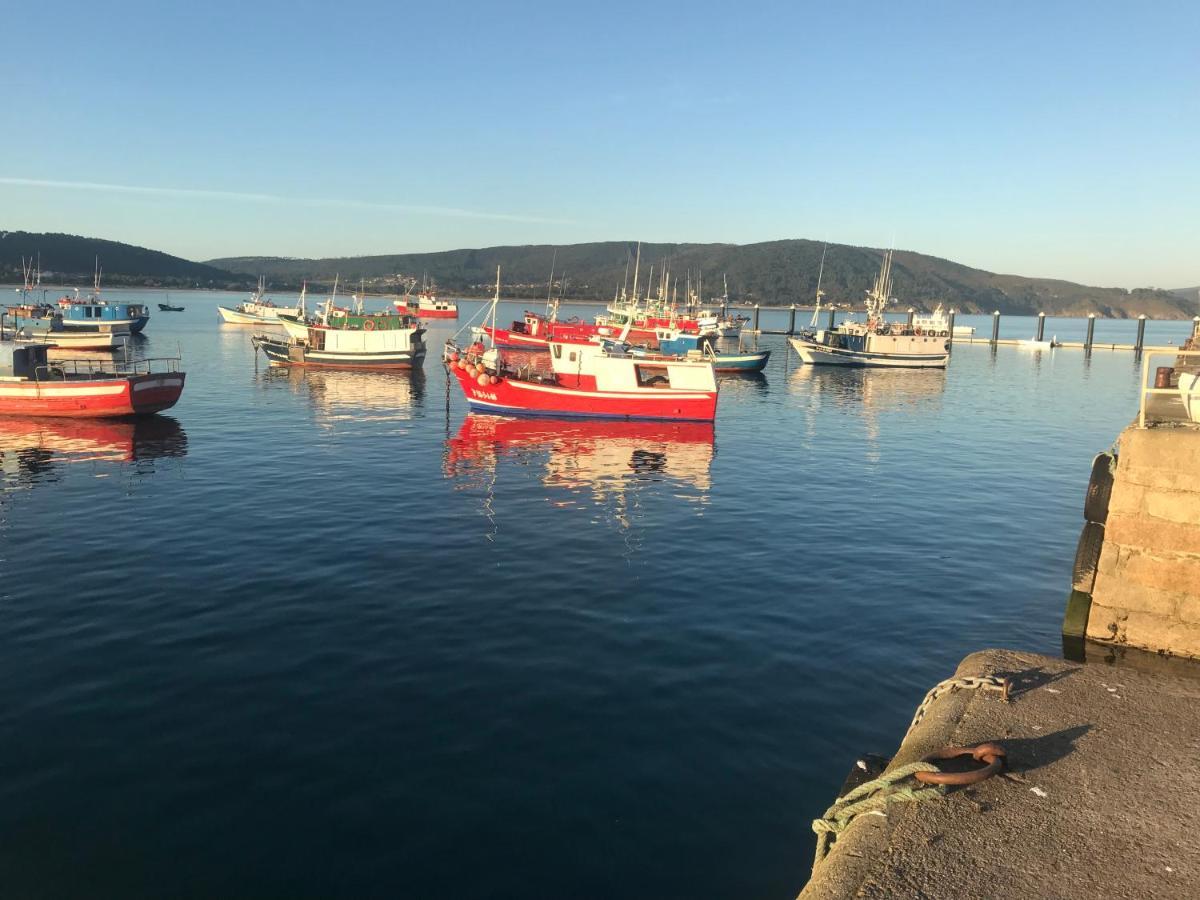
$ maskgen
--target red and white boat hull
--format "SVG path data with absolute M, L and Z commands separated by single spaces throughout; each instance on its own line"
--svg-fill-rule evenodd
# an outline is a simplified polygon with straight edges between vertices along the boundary
M 495 414 L 710 422 L 715 419 L 717 400 L 716 391 L 659 390 L 651 389 L 635 391 L 599 391 L 548 383 L 517 380 L 502 376 L 497 377 L 496 383 L 480 384 L 478 376 L 452 365 L 450 369 L 458 381 L 471 408 Z
M 29 380 L 0 381 L 0 415 L 14 415 L 68 417 L 116 417 L 156 413 L 174 406 L 182 392 L 186 375 L 181 372 L 169 372 L 90 380 L 41 381 Z

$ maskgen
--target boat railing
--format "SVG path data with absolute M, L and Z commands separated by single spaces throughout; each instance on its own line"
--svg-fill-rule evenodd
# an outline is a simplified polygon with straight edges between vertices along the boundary
M 1200 423 L 1200 379 L 1191 385 L 1191 399 L 1186 397 L 1180 383 L 1181 376 L 1189 381 L 1200 372 L 1200 349 L 1182 350 L 1150 351 L 1143 353 L 1141 376 L 1138 423 L 1140 429 L 1155 425 L 1170 424 Z
M 178 373 L 181 360 L 178 356 L 153 358 L 121 360 L 115 364 L 113 360 L 76 358 L 52 360 L 33 369 L 33 378 L 37 381 L 51 381 L 83 378 L 94 379 L 116 379 L 139 375 Z

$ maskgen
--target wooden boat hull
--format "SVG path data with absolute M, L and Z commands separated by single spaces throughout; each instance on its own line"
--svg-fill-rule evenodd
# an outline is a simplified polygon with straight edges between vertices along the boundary
M 789 342 L 796 351 L 802 362 L 811 365 L 831 365 L 855 367 L 906 368 L 944 368 L 948 365 L 949 353 L 944 351 L 927 354 L 892 354 L 843 349 L 831 347 L 801 338 L 789 338 Z
M 0 380 L 0 415 L 64 417 L 120 417 L 152 414 L 174 406 L 183 390 L 186 375 L 181 372 L 136 375 L 94 380 L 39 381 L 25 380 Z
M 83 350 L 114 351 L 126 348 L 131 335 L 125 332 L 43 331 L 35 333 L 27 340 L 18 338 L 17 343 L 43 344 L 63 350 Z
M 255 336 L 254 345 L 262 350 L 272 366 L 299 366 L 315 368 L 370 371 L 412 369 L 422 364 L 426 351 L 424 345 L 408 350 L 391 350 L 383 352 L 352 353 L 315 350 L 304 346 L 298 346 L 287 340 L 275 340 L 263 335 Z
M 480 385 L 476 377 L 453 365 L 449 368 L 458 382 L 470 407 L 477 411 L 502 415 L 529 416 L 603 418 L 610 419 L 712 422 L 716 415 L 717 391 L 692 391 L 650 388 L 637 391 L 600 391 L 571 388 L 544 382 L 532 382 L 500 377 L 496 384 Z
M 728 354 L 719 353 L 711 358 L 715 371 L 719 373 L 757 373 L 763 371 L 769 361 L 771 350 L 746 353 Z

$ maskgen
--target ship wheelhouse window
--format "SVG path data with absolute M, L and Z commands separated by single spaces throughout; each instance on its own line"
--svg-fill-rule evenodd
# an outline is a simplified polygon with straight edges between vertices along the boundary
M 576 351 L 571 351 L 569 355 L 568 362 L 575 362 L 577 359 L 577 355 Z
M 666 366 L 635 365 L 635 371 L 639 388 L 640 387 L 670 388 L 670 380 Z
M 556 359 L 561 359 L 562 353 L 562 345 L 556 343 L 553 347 L 553 354 Z

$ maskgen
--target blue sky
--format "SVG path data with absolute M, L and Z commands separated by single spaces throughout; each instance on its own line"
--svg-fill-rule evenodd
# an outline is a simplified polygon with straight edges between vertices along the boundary
M 182 6 L 118 2 L 32 4 L 8 24 L 28 36 L 24 51 L 12 30 L 5 62 L 7 136 L 0 144 L 0 228 L 73 232 L 138 243 L 196 259 L 232 254 L 341 255 L 528 243 L 613 240 L 753 242 L 794 236 L 918 250 L 986 269 L 1108 285 L 1177 287 L 1200 282 L 1200 4 L 1022 3 L 465 4 L 217 2 Z

